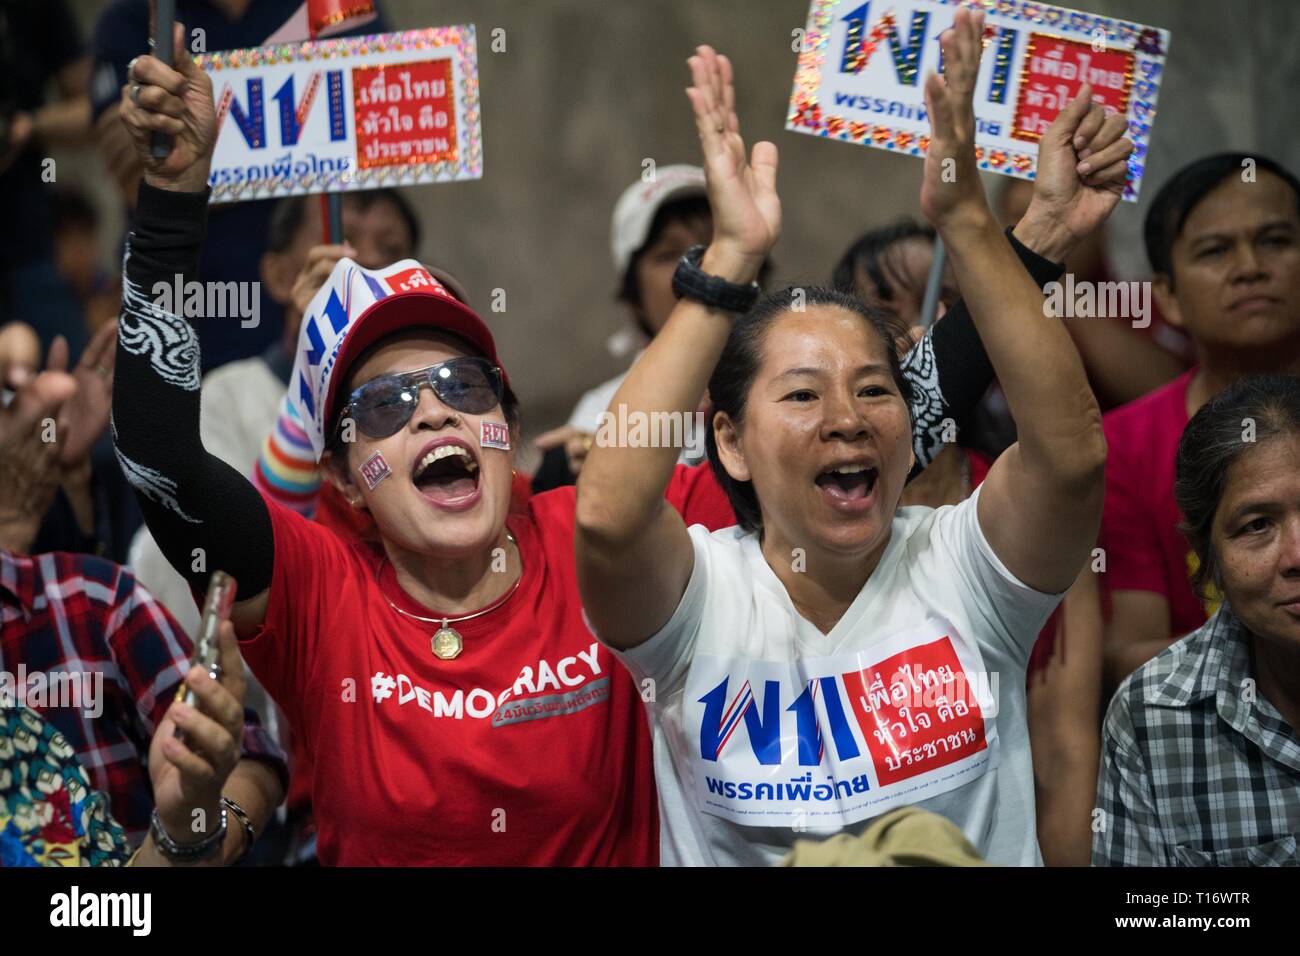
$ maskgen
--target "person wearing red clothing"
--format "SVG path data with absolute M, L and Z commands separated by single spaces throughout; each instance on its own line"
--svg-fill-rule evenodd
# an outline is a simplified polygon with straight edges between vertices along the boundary
M 1266 157 L 1227 152 L 1200 159 L 1176 173 L 1158 192 L 1145 220 L 1145 244 L 1155 277 L 1155 298 L 1168 322 L 1188 333 L 1196 346 L 1196 366 L 1170 383 L 1103 416 L 1108 448 L 1106 500 L 1100 538 L 1107 566 L 1101 582 L 1109 598 L 1110 616 L 1106 626 L 1106 680 L 1111 688 L 1174 641 L 1200 627 L 1217 605 L 1212 594 L 1203 604 L 1190 583 L 1197 566 L 1194 554 L 1178 529 L 1182 520 L 1173 497 L 1176 448 L 1191 415 L 1244 374 L 1300 374 L 1300 183 L 1293 173 Z M 1249 423 L 1243 422 L 1243 440 L 1251 440 Z
M 656 813 L 648 732 L 639 689 L 586 629 L 572 580 L 573 507 L 560 495 L 535 497 L 524 512 L 511 514 L 512 468 L 519 434 L 517 404 L 486 326 L 419 265 L 408 260 L 373 272 L 341 259 L 308 314 L 293 379 L 295 397 L 308 382 L 302 420 L 328 478 L 353 507 L 364 507 L 379 533 L 377 542 L 348 541 L 265 499 L 244 479 L 202 450 L 197 417 L 198 348 L 188 320 L 158 310 L 141 294 L 161 275 L 194 275 L 206 213 L 206 183 L 215 136 L 210 80 L 181 52 L 175 70 L 148 56 L 134 63 L 135 99 L 124 90 L 122 111 L 146 170 L 125 267 L 120 373 L 114 398 L 117 451 L 163 553 L 189 578 L 192 549 L 239 579 L 241 599 L 231 613 L 247 662 L 287 715 L 311 755 L 319 857 L 324 864 L 652 865 L 658 862 Z M 149 132 L 171 132 L 175 145 L 165 161 L 149 155 Z M 343 289 L 343 323 L 323 322 L 326 302 Z M 329 334 L 329 361 L 309 361 L 310 341 Z

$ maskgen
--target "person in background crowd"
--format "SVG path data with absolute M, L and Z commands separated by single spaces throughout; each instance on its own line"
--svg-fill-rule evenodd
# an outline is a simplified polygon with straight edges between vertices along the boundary
M 1106 628 L 1106 678 L 1110 688 L 1177 639 L 1200 627 L 1216 605 L 1213 593 L 1200 599 L 1190 584 L 1198 559 L 1178 529 L 1181 520 L 1174 495 L 1174 465 L 1179 436 L 1196 410 L 1245 373 L 1300 374 L 1300 184 L 1293 173 L 1266 157 L 1226 152 L 1198 160 L 1176 173 L 1157 193 L 1145 218 L 1144 238 L 1155 281 L 1155 296 L 1167 321 L 1188 334 L 1196 347 L 1197 366 L 1145 397 L 1107 413 L 1105 423 L 1109 451 L 1106 500 L 1100 539 L 1107 565 L 1101 580 L 1112 610 Z
M 1300 551 L 1300 377 L 1245 375 L 1203 404 L 1188 423 L 1177 449 L 1175 496 L 1187 536 L 1198 559 L 1192 582 L 1202 593 L 1211 585 L 1220 602 L 1211 619 L 1124 678 L 1107 712 L 1104 731 L 1104 763 L 1096 797 L 1105 825 L 1095 829 L 1093 863 L 1111 866 L 1243 866 L 1300 864 Z
M 897 317 L 899 326 L 896 334 L 902 350 L 910 347 L 923 328 L 923 301 L 933 254 L 935 233 L 934 228 L 905 218 L 867 232 L 853 241 L 832 270 L 831 283 L 834 288 L 855 294 L 872 307 Z M 994 382 L 960 433 L 961 444 L 977 473 L 985 473 L 990 462 L 1015 441 L 1015 431 L 1006 408 L 1005 398 Z M 949 442 L 935 460 L 936 469 L 921 478 L 911 492 L 915 503 L 937 506 L 939 499 L 929 501 L 934 489 L 956 486 L 963 458 L 954 443 Z M 950 263 L 945 268 L 939 288 L 937 316 L 942 317 L 959 298 Z
M 252 817 L 224 793 L 245 793 L 244 783 L 253 780 L 243 767 L 236 742 L 246 733 L 241 714 L 243 683 L 237 647 L 231 625 L 226 621 L 219 629 L 220 675 L 215 679 L 196 666 L 182 676 L 197 698 L 197 709 L 174 702 L 154 732 L 149 748 L 149 782 L 154 811 L 149 832 L 136 840 L 137 852 L 131 854 L 132 840 L 114 815 L 109 793 L 95 787 L 83 764 L 104 759 L 105 753 L 78 751 L 52 720 L 59 704 L 42 713 L 15 703 L 17 690 L 0 688 L 0 867 L 63 866 L 217 866 L 239 861 L 258 833 Z M 177 740 L 178 729 L 187 733 L 186 741 Z M 207 827 L 203 820 L 221 821 Z
M 67 397 L 37 413 L 17 398 L 40 377 L 35 372 L 41 356 L 37 332 L 22 323 L 9 323 L 0 334 L 0 370 L 5 375 L 6 407 L 10 416 L 8 435 L 0 444 L 0 507 L 3 545 L 21 553 L 57 550 L 93 554 L 109 553 L 113 526 L 107 511 L 116 464 L 100 465 L 95 454 L 108 424 L 114 354 L 115 323 L 100 329 L 70 374 L 73 385 Z M 63 377 L 68 365 L 68 346 L 60 335 L 50 348 L 46 372 Z
M 116 319 L 120 307 L 121 291 L 120 278 L 107 276 L 99 266 L 99 214 L 83 192 L 76 188 L 60 187 L 52 196 L 52 221 L 55 261 L 59 274 L 71 287 L 80 306 L 87 335 L 92 336 L 104 325 Z
M 936 645 L 967 648 L 969 668 L 1002 675 L 996 716 L 985 717 L 999 742 L 999 767 L 933 779 L 930 797 L 896 797 L 949 816 L 991 863 L 1039 863 L 1023 690 L 1024 670 L 1036 632 L 1084 564 L 1100 518 L 1104 448 L 1098 410 L 1066 331 L 1043 318 L 1043 293 L 1023 271 L 986 205 L 975 163 L 973 98 L 984 15 L 961 9 L 941 37 L 946 75 L 927 78 L 926 97 L 933 129 L 920 205 L 949 246 L 956 275 L 1020 425 L 1020 437 L 972 497 L 952 508 L 895 511 L 912 461 L 909 387 L 886 325 L 855 297 L 827 290 L 776 293 L 735 322 L 715 280 L 693 279 L 687 263 L 678 267 L 689 292 L 613 398 L 637 415 L 690 413 L 707 384 L 712 401 L 709 461 L 733 502 L 741 527 L 720 532 L 691 528 L 661 499 L 674 462 L 670 449 L 593 447 L 577 481 L 576 543 L 580 592 L 592 629 L 656 692 L 652 702 L 665 862 L 763 864 L 781 858 L 795 831 L 730 803 L 705 775 L 721 775 L 745 799 L 743 778 L 751 755 L 764 780 L 811 779 L 833 745 L 842 760 L 862 756 L 850 727 L 836 725 L 833 743 L 803 720 L 781 723 L 785 700 L 823 688 L 826 713 L 844 710 L 833 670 L 895 638 L 898 660 Z M 716 227 L 710 246 L 692 265 L 734 291 L 749 287 L 780 233 L 775 146 L 759 142 L 747 160 L 735 113 L 730 62 L 703 46 L 692 60 L 693 86 L 688 90 L 702 142 Z M 1086 84 L 1044 137 L 1064 146 L 1059 189 L 1104 218 L 1119 200 L 1132 147 L 1121 120 L 1104 119 Z M 808 802 L 785 786 L 784 810 L 814 830 L 859 828 L 890 805 L 849 799 L 832 786 L 833 804 Z M 722 766 L 729 680 L 734 721 L 742 697 L 751 754 L 740 743 Z M 776 671 L 798 675 L 779 700 Z M 1077 133 L 1092 152 L 1081 164 L 1071 143 Z M 949 157 L 957 162 L 954 182 L 939 171 Z M 987 749 L 972 731 L 968 754 Z M 907 727 L 888 742 L 896 754 Z
M 113 818 L 107 794 L 93 788 L 83 766 L 65 737 L 33 710 L 12 705 L 0 693 L 0 868 L 37 867 L 123 866 L 128 863 L 132 852 L 121 825 Z
M 684 253 L 693 245 L 707 243 L 713 227 L 702 168 L 681 163 L 657 169 L 652 182 L 639 180 L 626 188 L 615 205 L 611 227 L 611 248 L 620 286 L 616 299 L 626 308 L 630 324 L 611 340 L 622 344 L 633 342 L 638 354 L 664 325 L 677 299 L 672 290 L 672 273 Z M 566 425 L 539 436 L 535 444 L 546 453 L 533 479 L 533 490 L 540 491 L 574 482 L 598 429 L 600 419 L 625 376 L 625 372 L 586 392 L 575 406 Z M 686 441 L 687 447 L 703 448 L 695 441 Z M 696 465 L 700 460 L 688 461 L 684 454 L 683 463 Z M 771 266 L 766 263 L 760 285 Z
M 186 634 L 124 567 L 84 554 L 25 552 L 31 545 L 63 478 L 65 456 L 85 444 L 74 427 L 61 426 L 80 393 L 81 379 L 56 362 L 40 373 L 8 369 L 13 396 L 0 411 L 0 673 L 37 675 L 52 688 L 52 675 L 63 670 L 81 674 L 81 688 L 91 682 L 97 702 L 78 712 L 45 695 L 25 702 L 52 722 L 82 757 L 96 789 L 105 791 L 112 800 L 112 811 L 135 847 L 143 839 L 153 803 L 149 773 L 161 773 L 173 755 L 185 756 L 167 745 L 167 761 L 157 753 L 147 762 L 150 735 L 160 726 L 178 685 L 186 676 L 192 645 Z M 245 761 L 232 777 L 230 796 L 247 809 L 259 832 L 283 795 L 284 760 L 274 740 L 261 731 L 255 713 L 246 714 Z M 43 434 L 49 422 L 56 423 L 52 442 Z M 0 693 L 18 694 L 18 688 L 0 683 Z M 244 842 L 231 840 L 230 846 L 238 850 Z M 115 327 L 105 327 L 111 341 Z M 94 708 L 93 720 L 82 715 Z M 222 721 L 233 727 L 233 715 Z M 178 722 L 193 727 L 192 718 Z
M 90 134 L 87 82 L 89 67 L 77 25 L 65 0 L 41 2 L 0 4 L 0 154 L 0 206 L 10 227 L 0 232 L 0 321 L 17 320 L 29 323 L 38 331 L 43 349 L 49 349 L 60 334 L 69 344 L 72 361 L 76 361 L 89 338 L 75 298 L 57 273 L 49 199 L 51 183 L 61 181 L 51 151 L 57 147 L 80 145 Z M 52 83 L 57 89 L 57 97 L 48 101 L 46 92 Z
M 91 91 L 92 116 L 100 149 L 127 206 L 133 206 L 142 169 L 116 107 L 131 59 L 148 51 L 150 35 L 150 0 L 113 0 L 104 7 L 94 28 Z M 302 0 L 177 0 L 175 17 L 188 26 L 183 48 L 199 53 L 261 46 L 277 35 L 289 40 L 307 40 L 307 35 L 286 36 L 285 31 L 302 7 Z M 274 201 L 265 200 L 218 205 L 209 218 L 209 241 L 204 244 L 201 274 L 205 281 L 252 283 L 261 279 L 260 265 Z M 258 326 L 243 328 L 241 321 L 213 318 L 200 323 L 204 372 L 237 359 L 256 357 L 280 341 L 283 330 L 283 307 L 263 289 Z M 344 37 L 385 32 L 389 29 L 381 11 L 378 19 L 339 34 Z M 192 47 L 196 35 L 202 38 L 202 49 Z

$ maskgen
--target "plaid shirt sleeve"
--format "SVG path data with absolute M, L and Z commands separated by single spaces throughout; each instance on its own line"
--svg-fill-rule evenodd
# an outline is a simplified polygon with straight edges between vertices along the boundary
M 114 602 L 107 612 L 104 635 L 118 669 L 136 706 L 137 715 L 149 738 L 154 734 L 188 669 L 193 645 L 190 639 L 168 611 L 124 567 L 118 569 Z M 275 738 L 263 727 L 256 711 L 246 706 L 242 754 L 245 759 L 255 759 L 269 763 L 287 789 L 288 771 L 285 755 Z
M 1108 710 L 1103 731 L 1102 762 L 1098 788 L 1097 806 L 1102 812 L 1093 840 L 1092 861 L 1093 866 L 1165 866 L 1172 865 L 1160 836 L 1161 831 L 1155 807 L 1151 776 L 1139 748 L 1130 710 L 1130 700 L 1136 696 L 1140 703 L 1141 683 L 1128 679 L 1118 690 Z

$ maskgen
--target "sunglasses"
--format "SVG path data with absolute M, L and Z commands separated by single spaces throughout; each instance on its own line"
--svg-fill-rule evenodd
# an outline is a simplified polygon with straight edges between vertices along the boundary
M 459 357 L 421 369 L 375 378 L 353 391 L 339 418 L 339 429 L 345 419 L 351 418 L 365 435 L 375 440 L 392 436 L 409 422 L 418 406 L 420 389 L 428 385 L 441 402 L 454 410 L 469 414 L 484 414 L 500 404 L 503 398 L 503 385 L 500 369 L 482 357 Z

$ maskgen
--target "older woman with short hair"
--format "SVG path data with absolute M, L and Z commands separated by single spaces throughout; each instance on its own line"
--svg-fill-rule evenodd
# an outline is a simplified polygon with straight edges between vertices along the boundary
M 1098 804 L 1104 815 L 1093 842 L 1093 865 L 1296 865 L 1300 823 L 1300 537 L 1300 377 L 1258 376 L 1242 379 L 1201 408 L 1186 427 L 1178 449 L 1175 492 L 1186 535 L 1200 563 L 1193 582 L 1203 596 L 1212 589 L 1222 602 L 1214 617 L 1134 672 L 1120 686 L 1106 716 Z

